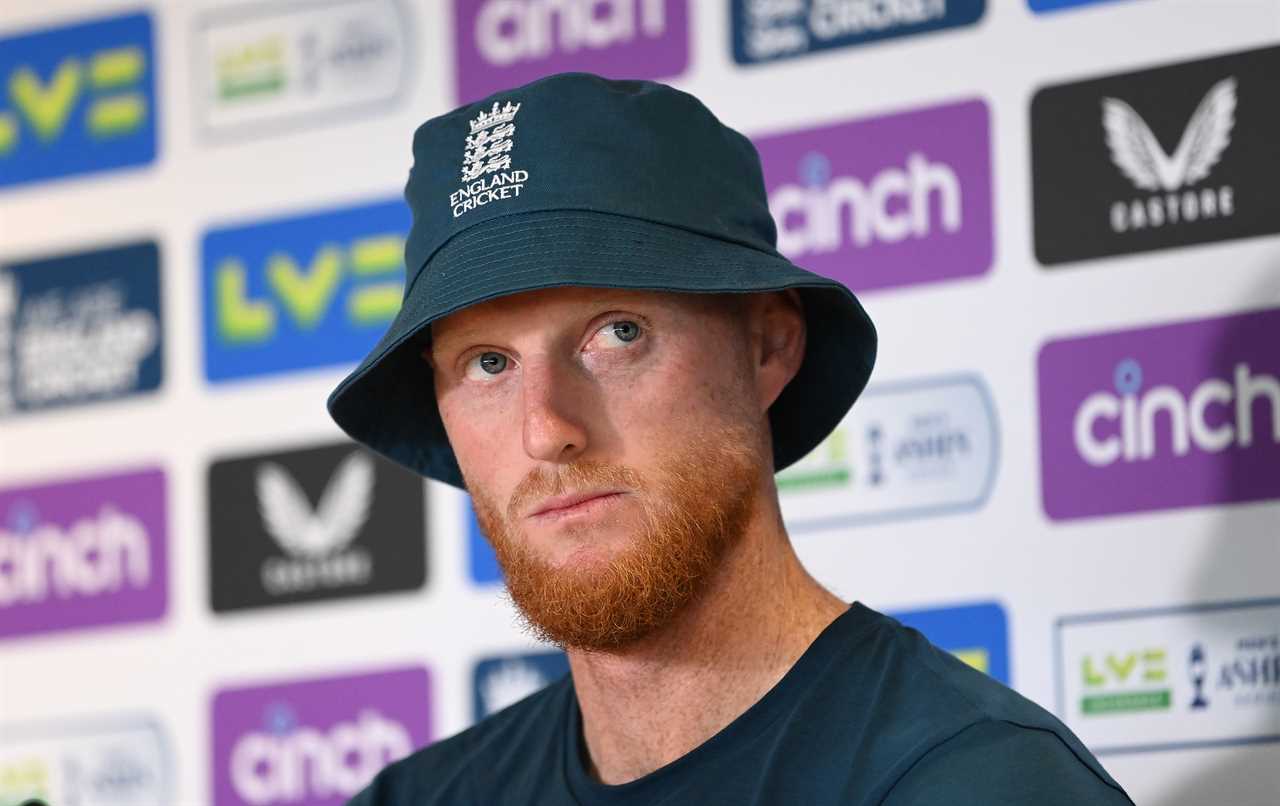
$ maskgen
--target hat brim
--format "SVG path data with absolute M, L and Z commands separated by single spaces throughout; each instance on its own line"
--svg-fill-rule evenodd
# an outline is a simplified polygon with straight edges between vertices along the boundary
M 781 470 L 811 452 L 838 424 L 867 384 L 875 359 L 877 339 L 873 324 L 854 295 L 841 284 L 802 269 L 780 255 L 668 225 L 590 210 L 556 210 L 521 213 L 492 219 L 461 232 L 437 250 L 407 288 L 402 307 L 377 346 L 330 394 L 327 404 L 331 416 L 347 434 L 389 458 L 425 476 L 465 489 L 464 480 L 437 409 L 431 371 L 420 356 L 433 321 L 469 306 L 503 296 L 550 287 L 574 286 L 697 293 L 747 293 L 797 289 L 803 301 L 807 323 L 807 350 L 800 369 L 770 409 L 775 470 Z

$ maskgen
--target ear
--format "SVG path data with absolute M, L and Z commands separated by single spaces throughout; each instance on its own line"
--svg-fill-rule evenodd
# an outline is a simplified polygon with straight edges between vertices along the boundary
M 770 407 L 799 370 L 804 358 L 806 339 L 806 322 L 801 298 L 795 288 L 783 291 L 758 294 L 750 312 L 753 341 L 756 347 L 754 357 L 757 392 L 762 414 Z
M 433 341 L 430 326 L 428 326 L 423 333 L 418 335 L 416 339 L 416 344 L 419 351 L 419 356 L 431 370 L 435 370 L 436 366 L 433 356 Z

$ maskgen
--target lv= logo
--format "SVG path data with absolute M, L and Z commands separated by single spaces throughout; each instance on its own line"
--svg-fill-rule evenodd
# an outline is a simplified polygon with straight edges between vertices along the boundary
M 1166 680 L 1166 654 L 1163 649 L 1149 648 L 1138 652 L 1118 653 L 1107 653 L 1100 661 L 1091 656 L 1085 656 L 1082 663 L 1082 675 L 1087 686 L 1104 686 L 1110 682 L 1123 684 L 1136 682 L 1161 683 Z
M 85 58 L 70 55 L 61 61 L 47 78 L 43 78 L 29 65 L 18 65 L 4 80 L 12 106 L 11 110 L 0 109 L 0 158 L 16 151 L 21 139 L 24 121 L 40 143 L 47 144 L 57 142 L 71 121 L 72 114 L 84 99 L 84 126 L 91 139 L 105 139 L 131 133 L 143 125 L 147 116 L 147 100 L 142 85 L 146 70 L 146 55 L 140 47 L 127 46 L 96 51 Z
M 227 342 L 238 343 L 267 341 L 275 334 L 278 323 L 277 313 L 281 308 L 299 330 L 313 330 L 329 315 L 345 275 L 360 279 L 399 274 L 402 264 L 403 237 L 398 234 L 379 234 L 358 239 L 349 244 L 329 243 L 320 245 L 306 266 L 299 265 L 292 254 L 282 251 L 272 252 L 266 260 L 265 277 L 272 299 L 252 298 L 248 292 L 249 269 L 240 257 L 227 257 L 216 267 L 217 323 L 219 334 Z M 394 316 L 401 303 L 402 283 L 398 278 L 391 280 L 378 280 L 353 287 L 346 298 L 345 313 L 351 324 L 364 325 L 387 321 Z

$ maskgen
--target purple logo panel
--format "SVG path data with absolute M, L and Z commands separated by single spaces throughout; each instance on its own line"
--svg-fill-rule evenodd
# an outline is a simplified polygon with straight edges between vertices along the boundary
M 1041 348 L 1038 361 L 1043 497 L 1046 513 L 1055 520 L 1162 509 L 1280 498 L 1280 330 L 1280 308 L 1258 312 L 1052 341 Z
M 340 806 L 365 787 L 382 768 L 427 744 L 432 737 L 428 670 L 414 666 L 372 673 L 220 690 L 213 699 L 213 782 L 214 806 Z
M 458 98 L 463 103 L 558 72 L 587 71 L 613 78 L 644 79 L 668 78 L 682 73 L 689 64 L 688 0 L 519 0 L 455 0 L 454 10 Z
M 990 269 L 993 257 L 993 232 L 989 109 L 983 100 L 970 100 L 913 111 L 753 139 L 762 159 L 771 212 L 778 226 L 778 249 L 800 266 L 842 282 L 857 291 L 934 282 L 982 274 Z
M 0 490 L 0 639 L 86 627 L 161 619 L 167 610 L 167 525 L 164 472 L 156 468 L 136 472 L 80 479 L 74 481 Z

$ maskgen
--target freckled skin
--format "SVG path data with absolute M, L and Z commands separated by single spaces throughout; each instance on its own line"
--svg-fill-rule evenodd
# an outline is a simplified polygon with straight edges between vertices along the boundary
M 624 465 L 646 474 L 669 452 L 731 417 L 765 422 L 764 408 L 751 404 L 749 349 L 752 337 L 738 307 L 717 298 L 655 292 L 562 288 L 515 295 L 465 309 L 433 325 L 434 375 L 441 414 L 468 484 L 504 503 L 531 468 L 586 458 Z M 603 552 L 634 533 L 638 509 L 635 502 L 624 502 L 611 513 L 612 528 L 591 530 L 594 551 Z M 533 528 L 527 535 L 552 563 L 584 559 L 583 546 Z M 464 364 L 487 350 L 505 355 L 509 363 L 499 375 L 486 377 L 473 364 L 469 378 Z M 619 320 L 634 320 L 642 327 L 638 338 L 629 344 L 599 330 Z
M 706 435 L 739 434 L 745 456 L 744 478 L 754 478 L 753 502 L 734 540 L 697 595 L 661 626 L 629 642 L 604 651 L 568 650 L 591 774 L 611 785 L 634 780 L 684 755 L 730 723 L 780 680 L 815 637 L 848 606 L 816 582 L 799 563 L 783 525 L 774 482 L 768 409 L 799 368 L 804 355 L 805 323 L 796 292 L 715 296 L 601 289 L 559 288 L 513 295 L 467 308 L 432 324 L 431 362 L 439 410 L 469 489 L 502 510 L 529 475 L 585 459 L 634 469 L 642 477 L 658 477 L 665 457 L 707 449 Z M 635 542 L 645 505 L 629 492 L 600 507 L 576 529 L 522 520 L 519 535 L 546 565 L 575 572 L 611 561 Z M 631 343 L 618 340 L 612 324 L 638 322 L 641 335 Z M 491 365 L 507 364 L 494 376 L 484 372 L 479 358 L 488 352 Z M 708 456 L 706 474 L 724 469 L 723 460 Z

